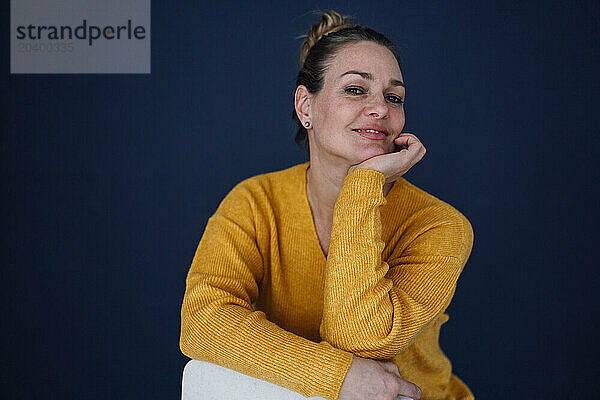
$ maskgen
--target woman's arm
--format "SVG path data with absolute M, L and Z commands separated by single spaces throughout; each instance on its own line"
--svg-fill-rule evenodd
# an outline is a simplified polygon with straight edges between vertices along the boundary
M 243 189 L 237 187 L 225 199 L 213 217 L 209 221 L 194 257 L 187 279 L 181 314 L 182 319 L 180 345 L 182 352 L 189 357 L 214 363 L 285 387 L 309 397 L 319 396 L 329 399 L 336 399 L 352 360 L 352 354 L 335 348 L 326 342 L 316 343 L 286 331 L 268 320 L 262 311 L 253 311 L 251 305 L 256 301 L 263 272 L 262 257 L 258 249 L 252 205 Z
M 467 219 L 451 207 L 442 205 L 423 209 L 417 217 L 421 222 L 410 243 L 399 255 L 388 263 L 382 260 L 381 255 L 385 245 L 381 237 L 382 230 L 380 208 L 386 201 L 382 191 L 385 180 L 384 173 L 369 169 L 357 169 L 347 175 L 335 206 L 334 217 L 326 269 L 324 308 L 320 331 L 322 338 L 336 347 L 367 358 L 389 359 L 406 349 L 434 317 L 444 310 L 451 298 L 459 275 L 470 254 L 473 238 L 472 228 Z

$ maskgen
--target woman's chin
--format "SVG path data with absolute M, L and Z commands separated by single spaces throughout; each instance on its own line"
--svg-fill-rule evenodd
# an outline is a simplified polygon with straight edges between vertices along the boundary
M 366 146 L 356 153 L 356 157 L 359 163 L 368 159 L 378 156 L 390 153 L 392 151 L 388 151 L 382 146 Z

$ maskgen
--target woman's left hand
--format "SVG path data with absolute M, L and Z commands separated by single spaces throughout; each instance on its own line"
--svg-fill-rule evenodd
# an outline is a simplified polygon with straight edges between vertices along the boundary
M 403 175 L 425 155 L 426 149 L 415 135 L 408 133 L 401 133 L 394 141 L 397 146 L 408 146 L 408 148 L 398 151 L 373 157 L 366 160 L 349 168 L 348 174 L 357 169 L 372 169 L 383 173 L 386 179 L 385 183 L 390 183 L 395 181 Z

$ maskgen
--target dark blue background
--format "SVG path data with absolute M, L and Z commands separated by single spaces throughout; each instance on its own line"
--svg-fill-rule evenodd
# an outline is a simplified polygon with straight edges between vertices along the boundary
M 9 75 L 9 2 L 1 3 L 4 27 L 1 91 L 8 104 L 2 108 L 3 255 L 2 284 L 2 398 L 178 398 L 185 357 L 179 352 L 180 309 L 187 271 L 206 222 L 226 193 L 243 178 L 288 167 L 304 160 L 303 152 L 293 143 L 294 127 L 290 118 L 300 36 L 317 20 L 310 10 L 332 8 L 358 17 L 357 22 L 378 29 L 399 45 L 407 89 L 407 131 L 417 134 L 427 148 L 427 155 L 405 178 L 457 208 L 471 220 L 475 234 L 474 248 L 460 281 L 441 340 L 457 375 L 464 379 L 479 399 L 532 398 L 591 398 L 599 393 L 597 336 L 599 276 L 592 252 L 598 247 L 598 203 L 599 27 L 600 7 L 598 1 L 544 2 L 387 1 L 261 2 L 154 2 L 152 6 L 152 75 Z

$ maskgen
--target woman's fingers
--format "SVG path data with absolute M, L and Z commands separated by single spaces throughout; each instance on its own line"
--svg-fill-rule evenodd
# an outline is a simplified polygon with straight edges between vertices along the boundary
M 398 386 L 397 387 L 398 399 L 419 399 L 421 396 L 421 392 L 420 388 L 416 385 L 410 382 L 403 379 L 399 372 L 398 368 L 396 364 L 392 362 L 387 362 L 379 361 L 379 363 L 384 370 L 389 373 L 394 375 L 398 378 L 396 381 Z
M 424 150 L 424 147 L 420 141 L 415 135 L 407 133 L 402 133 L 393 141 L 398 145 L 405 145 L 409 147 L 422 147 Z
M 422 392 L 418 386 L 410 382 L 403 379 L 400 379 L 399 383 L 398 381 L 399 386 L 397 390 L 398 391 L 398 395 L 406 397 L 417 400 L 421 398 Z
M 397 365 L 392 362 L 387 362 L 379 361 L 380 365 L 388 372 L 396 375 L 399 377 L 401 377 Z
M 398 369 L 395 364 L 388 362 L 372 360 L 354 356 L 352 363 L 347 373 L 339 393 L 339 400 L 373 399 L 371 398 L 392 399 L 400 395 L 413 399 L 420 399 L 421 395 L 420 389 L 412 383 L 403 379 L 400 375 Z
M 424 156 L 426 152 L 425 148 L 418 138 L 414 135 L 409 133 L 403 133 L 395 139 L 395 143 L 400 146 L 406 145 L 409 148 L 402 150 L 406 155 L 407 159 L 411 161 L 411 166 L 415 164 Z
M 400 133 L 395 139 L 396 141 L 399 140 L 405 140 L 409 138 L 412 138 L 418 140 L 418 139 L 414 134 L 406 132 L 402 132 L 404 133 Z

